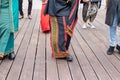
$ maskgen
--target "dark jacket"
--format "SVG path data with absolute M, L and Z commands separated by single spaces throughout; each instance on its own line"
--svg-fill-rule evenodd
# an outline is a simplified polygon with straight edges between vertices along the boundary
M 100 2 L 101 4 L 101 0 L 89 0 L 92 2 Z M 80 3 L 86 3 L 82 1 L 84 0 L 81 0 Z
M 70 12 L 70 6 L 67 5 L 66 0 L 48 0 L 45 11 L 45 14 L 48 14 L 54 16 L 69 16 Z
M 48 0 L 44 13 L 45 14 L 49 14 L 51 16 L 59 17 L 66 16 L 64 17 L 68 18 L 68 24 L 70 25 L 73 21 L 77 21 L 78 15 L 76 14 L 78 14 L 79 0 L 72 0 L 72 2 L 70 6 L 66 1 L 68 0 Z
M 118 10 L 118 26 L 120 26 L 120 0 L 109 0 L 107 9 L 105 22 L 107 25 L 112 26 L 115 14 L 116 10 Z

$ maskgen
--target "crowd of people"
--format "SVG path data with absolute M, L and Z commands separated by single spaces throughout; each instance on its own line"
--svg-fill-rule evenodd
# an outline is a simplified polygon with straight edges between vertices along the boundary
M 83 22 L 82 28 L 87 28 L 89 24 L 90 28 L 95 28 L 95 25 L 94 27 L 93 22 L 98 12 L 98 8 L 99 10 L 101 5 L 101 0 L 42 0 L 46 5 L 43 15 L 49 15 L 49 19 L 51 30 L 50 35 L 51 33 L 51 39 L 52 56 L 57 59 L 64 59 L 68 61 L 72 61 L 73 59 L 71 55 L 70 56 L 69 48 L 70 42 L 73 35 L 73 33 L 75 26 L 77 22 L 78 16 L 78 8 L 80 3 L 83 4 L 83 8 L 82 13 Z M 23 7 L 22 9 L 23 0 L 0 0 L 0 60 L 3 60 L 5 56 L 9 56 L 10 61 L 15 59 L 14 44 L 14 32 L 17 31 L 18 31 L 19 26 L 18 28 L 19 19 L 23 19 L 24 18 Z M 116 45 L 116 48 L 119 52 L 120 54 L 120 38 L 119 38 L 117 46 L 115 43 L 116 43 L 116 30 L 119 25 L 120 28 L 120 13 L 119 15 L 120 9 L 120 0 L 106 0 L 106 14 L 105 25 L 106 23 L 109 27 L 110 37 L 110 44 L 107 54 L 110 55 L 114 53 L 114 49 Z M 31 13 L 32 9 L 32 0 L 28 0 L 28 11 L 27 16 L 28 14 L 28 19 L 32 19 Z M 19 14 L 20 12 L 20 16 Z M 89 19 L 89 23 L 88 21 Z

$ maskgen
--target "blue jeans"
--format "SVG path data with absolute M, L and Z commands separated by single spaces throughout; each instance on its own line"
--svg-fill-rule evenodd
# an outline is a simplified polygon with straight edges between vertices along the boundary
M 110 27 L 110 31 L 109 29 L 110 33 L 110 46 L 115 47 L 116 43 L 116 34 L 118 23 L 118 12 L 117 9 L 114 17 L 113 25 L 111 26 Z M 118 45 L 120 46 L 120 37 L 119 35 Z

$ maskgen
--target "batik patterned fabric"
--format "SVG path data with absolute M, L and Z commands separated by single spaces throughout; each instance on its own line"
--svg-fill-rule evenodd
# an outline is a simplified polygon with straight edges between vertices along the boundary
M 53 57 L 58 58 L 64 58 L 69 55 L 69 51 L 68 50 L 71 38 L 73 34 L 74 28 L 78 18 L 77 13 L 78 12 L 79 0 L 72 0 L 72 4 L 69 6 L 66 2 L 66 0 L 48 0 L 47 6 L 45 12 L 45 14 L 49 14 L 50 16 L 51 33 L 51 44 Z
M 0 0 L 0 57 L 2 57 L 9 54 L 9 53 L 13 52 L 14 48 L 14 30 L 15 32 L 14 27 L 14 20 L 13 13 L 12 0 Z
M 53 54 L 54 57 L 57 58 L 63 58 L 68 55 L 69 55 L 68 50 L 67 52 L 66 48 L 65 44 L 66 46 L 66 42 L 67 38 L 66 40 L 67 33 L 66 35 L 65 30 L 66 27 L 63 23 L 64 19 L 61 18 L 63 17 L 52 17 L 50 18 L 51 24 L 51 28 L 52 26 L 51 31 L 52 29 L 51 34 L 51 43 Z

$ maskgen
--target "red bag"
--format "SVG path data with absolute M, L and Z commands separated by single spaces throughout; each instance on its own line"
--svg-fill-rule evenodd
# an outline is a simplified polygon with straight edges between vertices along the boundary
M 50 16 L 47 14 L 48 15 L 44 15 L 44 11 L 46 6 L 46 4 L 42 4 L 41 15 L 40 17 L 42 18 L 40 18 L 41 28 L 43 32 L 50 31 L 50 27 L 49 20 Z

